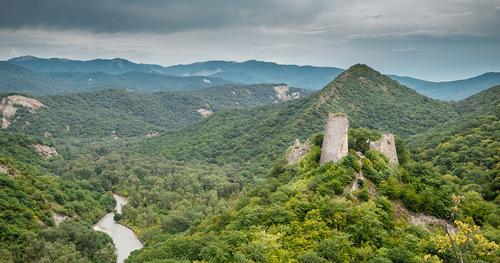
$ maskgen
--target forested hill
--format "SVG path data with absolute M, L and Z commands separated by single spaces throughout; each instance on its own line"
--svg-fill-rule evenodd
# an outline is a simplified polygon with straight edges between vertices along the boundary
M 179 130 L 166 132 L 160 137 L 147 139 L 142 145 L 140 151 L 146 153 L 178 160 L 188 160 L 195 159 L 218 163 L 235 162 L 243 162 L 257 163 L 267 167 L 286 151 L 296 138 L 303 141 L 311 135 L 324 130 L 328 113 L 344 113 L 349 116 L 350 128 L 362 127 L 392 133 L 403 138 L 423 131 L 456 117 L 452 103 L 430 99 L 400 84 L 365 65 L 358 64 L 350 68 L 321 90 L 308 97 L 273 105 L 269 104 L 246 110 L 222 110 L 206 119 Z
M 427 161 L 437 168 L 442 175 L 450 176 L 460 183 L 464 190 L 472 190 L 480 194 L 484 199 L 493 200 L 500 192 L 500 142 L 500 86 L 496 86 L 457 103 L 457 110 L 461 117 L 438 126 L 426 132 L 413 137 L 408 140 L 413 159 L 420 161 Z M 473 218 L 479 223 L 487 219 L 477 215 Z
M 17 94 L 36 99 L 43 105 L 36 109 L 13 104 L 17 109 L 13 115 L 7 115 L 7 107 L 4 116 L 9 124 L 3 131 L 19 132 L 40 137 L 45 135 L 57 138 L 86 137 L 104 137 L 108 136 L 123 137 L 145 136 L 150 133 L 161 132 L 165 130 L 179 128 L 200 120 L 212 113 L 225 108 L 248 108 L 267 103 L 274 103 L 310 95 L 311 91 L 302 89 L 290 88 L 282 84 L 259 84 L 255 85 L 229 85 L 214 87 L 193 91 L 180 92 L 136 93 L 117 88 L 83 93 L 35 96 L 18 93 L 0 93 L 0 100 Z M 8 100 L 4 101 L 5 105 L 9 104 Z
M 39 73 L 23 67 L 4 62 L 0 62 L 0 92 L 6 92 L 11 91 L 27 93 L 33 95 L 58 94 L 91 91 L 109 88 L 120 88 L 136 92 L 147 93 L 165 91 L 177 91 L 194 90 L 214 86 L 234 83 L 233 82 L 218 78 L 198 76 L 187 77 L 173 76 L 166 76 L 154 73 L 132 72 L 128 72 L 117 75 L 110 74 L 98 71 L 88 72 L 55 72 Z
M 44 161 L 42 147 L 54 147 L 54 145 L 47 144 L 38 139 L 15 133 L 0 132 L 0 262 L 105 262 L 109 263 L 116 262 L 115 247 L 112 240 L 107 234 L 95 231 L 91 226 L 115 207 L 116 201 L 111 193 L 106 191 L 98 184 L 86 180 L 78 181 L 64 179 L 49 172 L 41 166 Z M 69 218 L 61 223 L 58 219 Z

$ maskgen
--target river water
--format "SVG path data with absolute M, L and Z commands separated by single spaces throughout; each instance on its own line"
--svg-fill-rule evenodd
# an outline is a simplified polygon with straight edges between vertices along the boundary
M 95 225 L 92 227 L 97 231 L 101 231 L 106 233 L 111 236 L 115 245 L 116 249 L 115 253 L 116 253 L 118 257 L 116 262 L 121 263 L 129 256 L 132 251 L 140 249 L 144 246 L 143 245 L 132 230 L 120 224 L 117 224 L 113 219 L 114 213 L 110 213 L 105 216 Z M 121 206 L 127 204 L 127 200 L 115 194 L 114 197 L 117 201 L 116 209 L 118 213 L 121 213 Z

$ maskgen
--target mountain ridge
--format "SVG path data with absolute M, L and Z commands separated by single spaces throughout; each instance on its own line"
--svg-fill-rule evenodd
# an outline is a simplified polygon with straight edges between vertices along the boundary
M 27 67 L 37 72 L 89 72 L 100 71 L 110 74 L 122 74 L 134 71 L 145 73 L 152 73 L 175 76 L 217 77 L 231 82 L 243 84 L 270 83 L 285 83 L 290 86 L 314 90 L 321 89 L 344 70 L 339 68 L 331 67 L 300 66 L 294 65 L 283 65 L 271 62 L 252 60 L 241 62 L 218 60 L 175 65 L 166 67 L 152 64 L 138 64 L 121 58 L 109 59 L 98 59 L 86 61 L 78 61 L 58 58 L 44 59 L 31 56 L 11 58 L 8 62 Z M 436 99 L 457 101 L 481 91 L 500 84 L 500 72 L 488 72 L 472 78 L 452 81 L 436 82 L 422 80 L 410 77 L 386 74 L 390 77 L 422 94 Z M 72 62 L 76 64 L 71 66 Z

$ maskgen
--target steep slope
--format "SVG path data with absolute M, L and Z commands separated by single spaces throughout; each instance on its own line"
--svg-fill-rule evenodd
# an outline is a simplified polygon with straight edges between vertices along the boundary
M 60 72 L 38 73 L 26 68 L 4 62 L 0 62 L 0 92 L 14 91 L 27 93 L 32 95 L 53 94 L 58 94 L 99 90 L 116 87 L 133 91 L 146 93 L 164 91 L 175 91 L 194 90 L 213 86 L 229 84 L 232 82 L 218 78 L 197 76 L 191 77 L 184 77 L 166 76 L 154 73 L 129 72 L 117 75 L 114 75 L 96 71 L 92 72 Z
M 247 108 L 267 103 L 274 103 L 309 95 L 311 91 L 293 88 L 280 84 L 241 85 L 232 85 L 213 87 L 195 91 L 183 92 L 138 93 L 117 89 L 110 89 L 92 92 L 58 95 L 47 95 L 34 97 L 19 93 L 0 93 L 1 104 L 0 108 L 5 119 L 1 122 L 6 131 L 19 132 L 37 136 L 47 136 L 68 138 L 73 137 L 100 137 L 111 136 L 124 137 L 144 136 L 169 129 L 179 128 L 202 119 L 212 113 L 225 108 Z M 9 98 L 16 95 L 34 98 L 44 106 L 36 108 L 18 105 Z
M 496 72 L 489 72 L 491 73 L 486 73 L 479 76 L 467 79 L 447 82 L 432 82 L 420 80 L 409 77 L 402 77 L 391 75 L 387 75 L 402 84 L 414 89 L 418 92 L 432 98 L 449 101 L 457 101 L 462 100 L 481 91 L 500 84 L 500 73 Z
M 430 99 L 404 86 L 364 65 L 355 65 L 343 73 L 324 88 L 308 97 L 273 105 L 269 104 L 246 110 L 223 110 L 200 122 L 195 123 L 179 130 L 167 132 L 161 136 L 145 141 L 139 151 L 178 160 L 189 160 L 196 159 L 219 163 L 248 161 L 254 165 L 267 167 L 291 145 L 297 137 L 302 141 L 312 134 L 322 132 L 329 112 L 348 114 L 351 128 L 361 127 L 393 133 L 404 138 L 416 133 L 421 132 L 456 116 L 451 103 Z
M 37 152 L 40 147 L 55 147 L 44 143 L 39 139 L 34 139 L 21 134 L 0 132 L 0 236 L 1 240 L 0 249 L 2 262 L 36 262 L 49 261 L 55 258 L 63 260 L 69 258 L 79 262 L 116 262 L 115 249 L 111 238 L 106 234 L 94 231 L 91 225 L 97 222 L 104 215 L 111 212 L 116 203 L 111 193 L 105 191 L 98 186 L 87 182 L 65 180 L 48 172 L 39 166 L 44 162 L 41 153 Z M 67 220 L 61 223 L 64 218 L 76 218 L 76 220 Z

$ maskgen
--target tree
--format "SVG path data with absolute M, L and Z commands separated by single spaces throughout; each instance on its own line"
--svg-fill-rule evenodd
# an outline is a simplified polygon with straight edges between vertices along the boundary
M 440 253 L 449 252 L 458 262 L 463 263 L 465 259 L 473 258 L 474 259 L 478 259 L 484 256 L 491 256 L 494 250 L 500 249 L 500 246 L 493 242 L 489 242 L 481 233 L 479 227 L 461 222 L 457 220 L 455 223 L 458 228 L 458 235 L 451 235 L 446 226 L 445 229 L 445 234 L 439 234 L 430 238 L 431 243 L 435 245 Z

